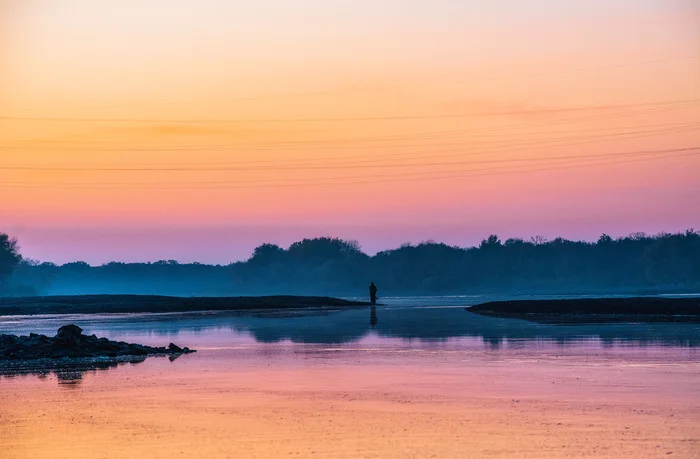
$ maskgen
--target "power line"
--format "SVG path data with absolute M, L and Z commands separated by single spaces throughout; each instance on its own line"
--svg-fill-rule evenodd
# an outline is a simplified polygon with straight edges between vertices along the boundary
M 377 162 L 391 158 L 404 159 L 411 159 L 461 156 L 469 152 L 473 154 L 483 154 L 491 151 L 473 151 L 477 148 L 492 147 L 499 149 L 495 151 L 505 151 L 517 147 L 517 151 L 529 146 L 546 148 L 558 146 L 577 145 L 602 142 L 610 140 L 625 140 L 643 137 L 650 137 L 696 131 L 700 128 L 700 123 L 682 123 L 658 129 L 648 129 L 583 136 L 568 136 L 506 140 L 497 141 L 491 140 L 475 142 L 471 141 L 432 143 L 400 144 L 394 145 L 390 148 L 431 148 L 431 150 L 390 153 L 383 153 L 305 158 L 273 159 L 262 159 L 231 161 L 183 162 L 167 165 L 149 164 L 138 167 L 213 167 L 239 165 L 258 165 L 271 164 L 282 166 L 291 163 L 297 165 L 307 163 L 317 164 L 328 162 L 335 165 L 340 165 L 350 163 Z M 98 152 L 112 151 L 121 153 L 140 151 L 182 151 L 211 150 L 211 146 L 204 146 L 200 148 L 186 147 L 89 149 L 85 151 Z M 236 151 L 245 152 L 270 151 L 269 149 L 253 148 L 247 148 Z M 462 148 L 443 150 L 437 148 L 458 146 Z M 351 149 L 366 148 L 376 149 L 378 147 L 359 147 L 355 146 Z M 463 154 L 444 154 L 452 152 L 460 152 Z M 341 149 L 336 147 L 331 150 Z
M 412 167 L 419 166 L 452 165 L 483 161 L 473 161 L 430 163 L 407 163 L 395 164 L 390 161 L 450 158 L 464 158 L 467 153 L 480 155 L 528 150 L 534 148 L 550 148 L 598 143 L 616 139 L 623 140 L 694 131 L 700 129 L 700 125 L 693 128 L 650 131 L 646 130 L 590 136 L 537 139 L 533 142 L 518 142 L 494 145 L 491 149 L 474 151 L 464 147 L 455 149 L 402 153 L 368 156 L 358 156 L 330 157 L 299 160 L 259 160 L 188 164 L 179 164 L 175 166 L 150 166 L 98 167 L 38 166 L 12 165 L 0 166 L 0 170 L 13 171 L 112 172 L 209 172 L 242 171 L 301 170 L 354 169 L 394 167 Z M 479 145 L 471 145 L 472 150 Z
M 327 185 L 356 184 L 369 183 L 385 183 L 407 181 L 444 179 L 459 177 L 486 175 L 499 175 L 503 173 L 528 172 L 550 170 L 567 169 L 560 167 L 551 167 L 534 169 L 516 169 L 523 166 L 520 164 L 506 167 L 517 168 L 513 171 L 501 171 L 487 174 L 465 175 L 466 172 L 487 171 L 494 171 L 494 168 L 441 171 L 403 173 L 363 176 L 361 181 L 342 182 L 341 180 L 354 179 L 359 177 L 326 177 L 314 182 L 304 179 L 289 183 L 288 178 L 284 183 L 273 185 L 269 184 L 272 180 L 254 180 L 244 181 L 236 180 L 236 184 L 229 182 L 201 182 L 195 183 L 203 186 L 193 187 L 191 182 L 183 186 L 174 186 L 170 188 L 159 186 L 140 187 L 132 185 L 117 185 L 113 187 L 84 185 L 86 186 L 72 185 L 60 186 L 44 185 L 2 184 L 1 186 L 7 188 L 66 188 L 89 189 L 97 188 L 142 189 L 198 189 L 241 188 L 267 188 Z M 594 160 L 590 163 L 579 165 L 574 167 L 585 167 L 597 165 L 615 164 L 700 155 L 700 147 L 691 147 L 675 149 L 636 151 L 594 155 L 574 155 L 566 157 L 547 157 L 526 159 L 519 162 L 532 162 L 553 161 L 557 166 L 563 163 L 574 163 Z M 633 159 L 599 162 L 598 160 L 609 157 L 618 158 L 632 157 Z M 508 160 L 496 160 L 472 162 L 471 164 L 512 162 Z M 396 177 L 413 177 L 409 180 L 396 179 Z M 257 185 L 237 185 L 239 183 L 254 183 Z M 367 178 L 379 178 L 388 180 L 367 180 Z
M 81 107 L 89 109 L 114 108 L 138 105 L 139 106 L 156 106 L 202 104 L 229 102 L 239 102 L 263 100 L 269 99 L 337 95 L 351 93 L 356 93 L 399 90 L 412 88 L 434 86 L 437 78 L 433 78 L 429 83 L 390 85 L 374 88 L 369 87 L 359 88 L 332 89 L 315 91 L 284 93 L 255 96 L 247 96 L 228 98 L 205 99 L 184 101 L 167 101 L 132 104 L 116 104 L 87 106 Z M 520 79 L 609 69 L 660 64 L 672 62 L 696 59 L 700 57 L 693 55 L 654 59 L 650 60 L 609 64 L 587 67 L 579 67 L 541 72 L 536 72 L 512 75 L 504 75 L 489 77 L 450 80 L 439 82 L 440 85 L 464 84 L 513 79 Z M 454 72 L 450 72 L 442 75 L 449 75 Z
M 276 185 L 261 184 L 257 185 L 242 185 L 186 187 L 178 186 L 172 188 L 128 186 L 110 187 L 115 189 L 164 190 L 173 190 L 177 191 L 188 190 L 211 190 L 230 189 L 263 188 L 309 187 L 320 186 L 353 185 L 383 183 L 410 182 L 438 180 L 444 180 L 458 178 L 505 175 L 510 174 L 572 169 L 588 167 L 632 163 L 664 159 L 698 156 L 700 153 L 687 153 L 662 157 L 655 157 L 616 161 L 600 162 L 563 167 L 546 167 L 542 168 L 492 172 L 473 174 L 454 174 L 434 176 L 426 176 L 411 178 L 382 180 L 378 181 L 368 180 L 345 182 L 334 181 L 325 183 L 319 182 L 288 183 Z M 37 186 L 27 185 L 8 185 L 0 184 L 0 188 L 40 188 L 63 189 L 100 189 L 109 187 L 81 186 L 51 186 L 41 185 Z M 492 169 L 480 169 L 484 170 L 494 170 Z
M 518 128 L 528 127 L 543 128 L 548 125 L 559 124 L 566 124 L 583 120 L 588 120 L 592 117 L 569 118 L 548 123 L 530 123 L 523 125 L 500 126 L 487 129 L 487 131 L 501 131 Z M 440 151 L 433 150 L 429 152 L 410 152 L 405 154 L 383 155 L 385 157 L 392 156 L 400 156 L 406 158 L 410 156 L 415 156 L 428 154 L 432 157 L 460 156 L 465 153 L 464 149 L 453 149 Z M 587 143 L 596 143 L 602 140 L 597 140 L 586 142 L 575 142 L 566 144 L 556 143 L 562 139 L 552 139 L 552 143 L 549 146 L 544 144 L 546 140 L 528 143 L 523 143 L 519 144 L 524 147 L 537 145 L 541 148 L 582 144 Z M 668 108 L 664 109 L 658 109 L 628 112 L 604 117 L 608 119 L 629 116 L 636 116 L 642 114 L 655 113 L 668 110 Z M 510 143 L 510 145 L 503 144 L 501 150 L 496 150 L 475 152 L 474 154 L 488 154 L 500 151 L 509 150 L 514 151 L 513 146 L 519 145 Z M 485 129 L 463 129 L 465 130 L 446 131 L 438 132 L 444 136 L 450 133 L 459 134 L 471 133 L 475 131 L 482 131 Z M 682 123 L 674 125 L 665 125 L 671 127 L 677 126 L 680 128 L 688 126 L 688 129 L 680 129 L 675 132 L 684 132 L 695 130 L 694 123 Z M 657 132 L 644 133 L 636 137 L 652 135 L 661 135 L 666 133 L 657 131 Z M 361 158 L 356 156 L 345 156 L 344 158 L 356 159 Z M 597 131 L 595 130 L 585 129 L 576 131 L 578 132 Z M 375 160 L 382 157 L 382 155 L 374 155 Z M 373 138 L 365 138 L 361 140 L 374 139 L 378 139 L 382 137 L 377 137 Z M 458 153 L 455 155 L 443 154 L 453 152 Z M 424 133 L 419 135 L 431 135 L 434 133 Z M 261 164 L 260 160 L 250 162 Z M 635 137 L 627 136 L 627 139 Z M 669 134 L 675 131 L 668 131 Z M 617 133 L 610 136 L 617 136 Z M 647 125 L 648 128 L 653 125 Z M 606 141 L 603 137 L 602 141 Z M 522 150 L 527 148 L 519 148 Z M 602 118 L 595 118 L 599 120 Z
M 302 169 L 333 169 L 342 166 L 349 166 L 371 163 L 364 167 L 387 167 L 380 161 L 384 158 L 395 157 L 399 159 L 418 159 L 426 156 L 431 159 L 438 157 L 463 156 L 466 152 L 464 147 L 457 149 L 439 150 L 381 155 L 347 157 L 350 161 L 337 161 L 342 158 L 320 158 L 303 161 L 295 160 L 291 161 L 277 160 L 260 160 L 229 162 L 219 162 L 217 166 L 182 165 L 174 166 L 139 166 L 103 167 L 33 166 L 6 165 L 0 166 L 0 170 L 28 171 L 113 172 L 151 171 L 169 172 L 184 171 L 190 172 L 195 171 L 209 172 L 228 171 L 273 170 Z M 497 144 L 498 149 L 479 153 L 481 154 L 512 150 L 516 147 L 524 148 L 537 146 L 546 148 L 548 143 L 552 143 L 551 147 L 596 143 L 613 138 L 620 138 L 624 140 L 634 138 L 692 131 L 698 128 L 694 126 L 686 129 L 672 129 L 668 131 L 636 131 L 603 135 L 596 139 L 592 139 L 588 136 L 582 137 L 580 142 L 560 143 L 575 138 L 547 139 L 507 144 Z M 405 164 L 396 167 L 409 167 L 417 164 Z M 446 153 L 457 153 L 452 156 Z
M 648 109 L 603 115 L 568 118 L 545 122 L 536 122 L 476 128 L 441 131 L 431 131 L 414 134 L 406 134 L 391 136 L 379 136 L 355 138 L 348 138 L 336 140 L 330 139 L 299 141 L 288 141 L 268 142 L 264 145 L 294 146 L 310 144 L 331 144 L 339 141 L 344 142 L 388 142 L 395 140 L 414 138 L 430 139 L 439 136 L 443 138 L 451 134 L 455 136 L 478 134 L 482 135 L 508 131 L 514 131 L 526 129 L 542 129 L 553 126 L 575 123 L 581 121 L 595 121 L 618 118 L 639 116 L 694 107 L 699 104 L 692 103 L 673 106 Z M 515 132 L 508 135 L 526 135 L 529 133 L 519 133 Z
M 263 123 L 307 123 L 340 122 L 389 121 L 436 119 L 454 119 L 471 117 L 519 115 L 575 112 L 580 111 L 596 111 L 643 107 L 657 107 L 680 105 L 700 102 L 700 99 L 686 99 L 682 100 L 598 106 L 516 111 L 449 114 L 419 115 L 377 116 L 361 117 L 315 118 L 269 118 L 247 119 L 243 118 L 233 119 L 149 119 L 127 118 L 91 118 L 69 117 L 36 117 L 0 116 L 0 120 L 7 121 L 20 121 L 104 123 L 181 124 L 240 124 Z
M 460 165 L 527 163 L 551 162 L 555 164 L 600 160 L 601 158 L 646 156 L 697 150 L 697 147 L 688 149 L 664 150 L 655 150 L 586 155 L 553 156 L 545 157 L 516 159 L 482 160 L 465 163 Z M 323 177 L 315 180 L 329 181 L 334 182 L 338 180 L 365 178 L 390 178 L 400 176 L 423 176 L 437 173 L 494 170 L 493 168 L 463 169 L 456 169 L 451 166 L 449 170 L 439 171 L 426 171 L 383 174 L 344 176 Z M 307 182 L 309 179 L 301 179 L 287 178 L 285 179 L 267 179 L 245 180 L 235 179 L 235 183 L 274 183 Z M 162 183 L 158 185 L 171 185 L 175 186 L 182 185 L 230 185 L 233 180 L 225 181 L 205 181 L 177 183 Z M 528 164 L 511 164 L 504 167 L 508 168 L 518 168 Z M 121 184 L 112 184 L 118 188 Z M 498 166 L 499 169 L 505 166 Z
M 503 139 L 503 135 L 464 135 L 461 130 L 439 131 L 417 134 L 400 135 L 388 137 L 362 137 L 349 139 L 269 142 L 250 145 L 244 144 L 192 144 L 160 146 L 147 146 L 105 147 L 97 145 L 89 146 L 80 145 L 76 147 L 72 145 L 53 147 L 57 150 L 69 150 L 73 152 L 148 152 L 171 151 L 205 151 L 230 150 L 234 152 L 273 151 L 301 149 L 305 151 L 312 150 L 375 149 L 404 148 L 409 147 L 448 146 L 463 145 L 468 139 L 481 139 L 485 137 Z M 546 135 L 609 131 L 624 129 L 637 129 L 633 133 L 687 128 L 693 130 L 700 122 L 684 122 L 682 123 L 669 123 L 650 125 L 644 125 L 551 131 L 542 132 Z M 374 142 L 406 141 L 423 140 L 442 140 L 465 139 L 460 143 L 422 143 L 404 144 L 396 143 L 385 145 L 375 145 Z M 19 150 L 23 151 L 34 150 L 47 150 L 51 146 L 31 146 L 11 144 L 0 147 L 6 150 Z M 478 142 L 468 141 L 467 145 L 500 144 L 507 143 L 512 140 L 493 140 L 485 139 Z M 516 132 L 508 135 L 510 137 L 525 137 L 541 134 L 537 132 Z M 538 138 L 528 138 L 523 140 L 537 141 L 566 139 L 571 137 L 560 136 L 546 139 Z M 598 135 L 622 135 L 626 133 L 611 133 Z M 256 160 L 256 162 L 266 162 L 278 160 Z M 343 158 L 357 158 L 356 154 Z M 231 163 L 227 161 L 218 163 Z
M 642 158 L 636 159 L 607 162 L 601 162 L 563 167 L 553 167 L 514 171 L 508 171 L 479 174 L 461 174 L 447 175 L 435 177 L 415 179 L 398 180 L 390 180 L 385 182 L 409 182 L 427 180 L 438 180 L 458 178 L 468 177 L 487 176 L 502 175 L 520 173 L 525 173 L 545 171 L 571 169 L 603 165 L 622 164 L 663 159 L 693 156 L 698 156 L 700 153 L 685 153 L 676 155 L 663 157 Z M 372 182 L 355 182 L 346 184 L 353 184 L 374 183 Z

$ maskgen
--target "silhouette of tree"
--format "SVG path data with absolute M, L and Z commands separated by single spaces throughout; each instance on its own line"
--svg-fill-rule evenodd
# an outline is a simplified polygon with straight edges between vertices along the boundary
M 288 250 L 289 257 L 303 262 L 312 263 L 334 260 L 341 260 L 354 257 L 362 257 L 366 255 L 361 252 L 359 245 L 356 241 L 345 241 L 338 238 L 321 237 L 313 239 L 305 239 L 299 242 L 293 243 Z
M 531 243 L 533 243 L 535 245 L 542 245 L 547 243 L 547 239 L 544 236 L 540 235 L 536 235 L 536 236 L 531 237 Z
M 72 262 L 62 265 L 62 268 L 69 270 L 76 271 L 86 271 L 90 269 L 90 265 L 87 263 L 83 261 L 75 261 L 77 262 Z
M 22 258 L 20 254 L 17 240 L 4 233 L 0 233 L 0 290 L 2 290 L 7 280 L 19 263 L 21 262 Z
M 479 248 L 484 249 L 499 247 L 501 246 L 501 242 L 498 236 L 496 235 L 491 235 L 486 239 L 481 241 Z
M 252 265 L 263 265 L 273 263 L 277 263 L 283 261 L 285 253 L 285 250 L 274 244 L 266 243 L 254 249 L 253 256 L 247 261 Z
M 477 293 L 549 293 L 553 294 L 614 293 L 697 292 L 700 287 L 700 234 L 693 229 L 677 234 L 648 235 L 637 233 L 615 239 L 604 233 L 596 242 L 573 241 L 558 237 L 548 242 L 542 236 L 529 239 L 511 238 L 502 243 L 497 235 L 491 235 L 475 247 L 457 247 L 430 241 L 416 245 L 408 244 L 370 256 L 364 253 L 357 242 L 327 237 L 299 240 L 286 249 L 274 244 L 261 244 L 248 260 L 224 266 L 215 266 L 196 263 L 181 264 L 173 260 L 163 260 L 152 263 L 132 263 L 112 262 L 99 266 L 91 266 L 84 262 L 73 262 L 61 266 L 20 260 L 16 242 L 5 236 L 0 239 L 2 274 L 7 284 L 27 286 L 44 293 L 59 294 L 95 293 L 131 293 L 197 296 L 280 294 L 318 294 L 336 296 L 365 296 L 368 281 L 375 281 L 384 297 L 398 295 Z

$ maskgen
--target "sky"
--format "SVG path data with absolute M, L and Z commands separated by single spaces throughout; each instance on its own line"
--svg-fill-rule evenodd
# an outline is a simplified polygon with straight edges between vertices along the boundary
M 0 0 L 0 230 L 18 238 L 24 257 L 59 263 L 82 260 L 93 263 L 171 259 L 223 264 L 247 258 L 258 244 L 272 242 L 284 246 L 306 237 L 333 236 L 358 241 L 367 253 L 430 240 L 470 247 L 494 232 L 502 238 L 540 236 L 595 240 L 602 234 L 675 232 L 700 226 L 700 3 L 693 0 L 400 0 L 259 0 L 254 2 L 163 0 Z

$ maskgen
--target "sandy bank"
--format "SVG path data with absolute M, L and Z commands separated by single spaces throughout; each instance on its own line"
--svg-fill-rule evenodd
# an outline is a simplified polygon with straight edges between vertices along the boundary
M 489 302 L 467 308 L 468 311 L 487 316 L 523 319 L 546 323 L 591 322 L 625 322 L 629 321 L 662 322 L 700 322 L 700 298 L 695 297 L 691 298 L 636 297 L 638 298 L 601 298 L 545 300 L 521 300 Z
M 370 305 L 368 303 L 358 302 L 326 297 L 286 296 L 244 297 L 177 297 L 146 295 L 83 295 L 79 296 L 59 296 L 8 298 L 0 298 L 0 315 L 72 314 L 107 313 L 152 313 L 235 310 L 256 309 L 288 309 L 317 307 L 322 308 L 334 308 Z

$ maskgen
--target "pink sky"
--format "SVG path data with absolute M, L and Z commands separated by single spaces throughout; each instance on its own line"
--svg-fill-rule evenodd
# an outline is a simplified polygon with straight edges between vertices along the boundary
M 286 245 L 301 238 L 326 235 L 358 240 L 369 253 L 429 239 L 470 246 L 493 232 L 504 238 L 537 235 L 594 240 L 602 233 L 678 231 L 700 226 L 700 6 L 691 0 L 531 2 L 500 0 L 492 2 L 410 1 L 399 2 L 266 0 L 243 5 L 239 2 L 164 0 L 136 2 L 32 0 L 0 2 L 0 61 L 4 80 L 0 90 L 0 230 L 19 238 L 25 256 L 51 262 L 167 259 L 223 263 L 246 258 L 262 241 Z

